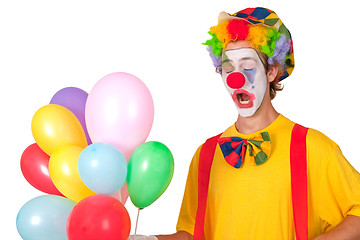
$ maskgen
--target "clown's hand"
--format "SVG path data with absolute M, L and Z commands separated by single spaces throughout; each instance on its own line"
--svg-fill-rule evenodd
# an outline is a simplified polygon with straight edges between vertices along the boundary
M 158 240 L 158 238 L 154 236 L 150 236 L 138 235 L 133 235 L 129 236 L 128 240 Z

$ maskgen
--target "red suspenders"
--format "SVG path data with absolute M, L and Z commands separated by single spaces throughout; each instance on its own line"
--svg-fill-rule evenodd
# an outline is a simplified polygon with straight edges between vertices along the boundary
M 290 155 L 291 177 L 292 200 L 293 210 L 295 231 L 297 240 L 308 240 L 308 209 L 307 186 L 307 162 L 306 139 L 306 135 L 308 130 L 309 129 L 297 124 L 296 123 L 292 131 L 290 147 Z
M 216 147 L 217 141 L 221 134 L 213 137 L 209 139 L 204 143 L 200 152 L 199 160 L 198 179 L 198 207 L 196 217 L 193 240 L 202 240 L 203 236 L 204 228 L 204 223 L 206 207 L 208 192 L 208 188 L 210 176 L 210 172 L 211 168 Z
M 296 240 L 308 240 L 308 219 L 307 184 L 306 137 L 308 129 L 296 123 L 292 131 L 290 147 L 291 184 L 294 221 L 296 236 Z M 221 134 L 218 135 L 210 138 L 204 143 L 200 152 L 198 175 L 198 206 L 195 223 L 193 240 L 203 240 L 205 216 L 209 182 L 210 176 L 210 172 L 217 143 L 217 141 Z

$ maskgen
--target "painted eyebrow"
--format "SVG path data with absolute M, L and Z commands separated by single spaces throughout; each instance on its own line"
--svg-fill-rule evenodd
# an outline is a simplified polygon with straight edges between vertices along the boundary
M 252 60 L 256 61 L 256 59 L 251 57 L 244 57 L 246 58 L 241 58 L 240 61 L 247 60 Z
M 256 61 L 256 59 L 251 57 L 246 57 L 239 59 L 239 61 L 243 61 L 250 60 Z M 231 61 L 230 60 L 228 57 L 226 59 L 222 60 L 222 63 L 226 63 Z

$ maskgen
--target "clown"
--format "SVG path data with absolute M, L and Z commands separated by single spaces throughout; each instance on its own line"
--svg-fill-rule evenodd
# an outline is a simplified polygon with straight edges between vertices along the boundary
M 360 175 L 347 161 L 336 144 L 323 134 L 313 129 L 306 128 L 291 121 L 276 111 L 271 102 L 278 91 L 283 90 L 280 82 L 290 76 L 294 68 L 294 55 L 291 34 L 273 10 L 262 8 L 248 8 L 234 14 L 220 13 L 217 25 L 210 28 L 211 39 L 205 42 L 216 70 L 221 76 L 223 82 L 237 110 L 237 121 L 222 133 L 209 139 L 198 148 L 191 163 L 177 225 L 177 232 L 172 235 L 151 236 L 151 239 L 229 239 L 264 240 L 295 239 L 299 240 L 316 239 L 360 239 Z

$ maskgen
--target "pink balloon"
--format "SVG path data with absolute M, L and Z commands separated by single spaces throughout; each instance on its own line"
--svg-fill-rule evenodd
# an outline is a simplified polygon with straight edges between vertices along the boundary
M 98 81 L 91 91 L 86 102 L 85 117 L 87 128 L 92 142 L 103 142 L 111 144 L 117 147 L 123 154 L 128 161 L 131 154 L 140 144 L 144 143 L 150 132 L 152 126 L 154 115 L 154 106 L 152 97 L 146 85 L 138 78 L 130 74 L 121 72 L 117 72 L 107 75 Z
M 124 186 L 116 193 L 111 196 L 115 198 L 118 200 L 119 200 L 124 206 L 126 202 L 129 196 L 129 195 L 126 184 L 124 184 Z

